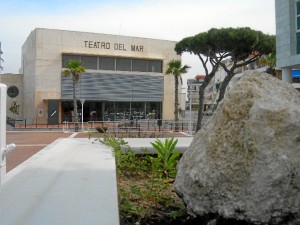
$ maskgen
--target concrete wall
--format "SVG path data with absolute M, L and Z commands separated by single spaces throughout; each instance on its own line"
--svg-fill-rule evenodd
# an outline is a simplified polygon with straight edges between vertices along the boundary
M 292 84 L 292 79 L 291 70 L 294 69 L 300 69 L 300 54 L 297 54 L 297 44 L 296 35 L 297 27 L 296 4 L 298 0 L 275 0 L 276 27 L 276 56 L 277 60 L 276 63 L 276 67 L 282 70 L 282 80 Z M 296 88 L 300 86 L 295 83 L 292 85 Z
M 35 94 L 36 84 L 36 77 L 35 79 L 36 71 L 36 45 L 37 47 L 36 40 L 36 31 L 31 32 L 31 33 L 22 47 L 22 59 L 20 72 L 23 73 L 24 79 L 23 86 L 24 90 L 23 95 L 24 93 L 24 112 L 23 116 L 27 119 L 28 123 L 33 123 L 35 120 L 36 114 L 35 110 L 36 106 Z
M 7 94 L 6 109 L 7 109 L 6 112 L 7 116 L 18 119 L 23 119 L 23 108 L 24 104 L 23 99 L 24 99 L 23 92 L 23 75 L 19 74 L 1 74 L 1 83 L 6 84 L 7 86 L 7 88 L 9 88 L 13 86 L 17 87 L 19 91 L 19 94 L 15 97 L 9 97 Z M 19 115 L 14 115 L 9 109 L 11 105 L 14 101 L 18 106 L 19 104 Z
M 124 57 L 148 59 L 156 59 L 163 60 L 163 72 L 165 72 L 168 62 L 173 59 L 181 59 L 174 50 L 176 42 L 142 38 L 81 32 L 46 29 L 36 28 L 30 35 L 26 41 L 22 49 L 24 80 L 24 93 L 26 109 L 24 115 L 30 120 L 35 120 L 38 110 L 43 110 L 43 117 L 38 119 L 47 119 L 47 103 L 46 99 L 61 99 L 61 86 L 62 54 L 65 53 L 87 55 L 98 55 Z M 164 76 L 164 83 L 163 119 L 174 119 L 174 78 L 171 76 Z M 142 47 L 140 51 L 132 49 L 132 45 Z M 101 43 L 105 43 L 103 47 Z M 109 49 L 107 46 L 109 42 Z
M 300 59 L 300 55 L 296 54 L 297 45 L 296 44 L 296 0 L 288 0 L 284 1 L 280 0 L 275 0 L 276 24 L 276 41 L 277 67 L 281 68 L 293 66 L 294 67 L 298 66 Z

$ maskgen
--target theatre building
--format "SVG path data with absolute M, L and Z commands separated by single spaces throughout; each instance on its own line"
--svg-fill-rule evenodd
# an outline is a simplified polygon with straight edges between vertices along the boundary
M 159 118 L 169 120 L 174 118 L 174 77 L 164 75 L 169 61 L 173 59 L 181 59 L 174 50 L 176 42 L 170 41 L 124 36 L 48 29 L 37 29 L 33 30 L 22 47 L 22 65 L 20 71 L 23 76 L 23 93 L 22 110 L 23 118 L 27 119 L 28 123 L 33 122 L 55 124 L 65 121 L 72 121 L 73 107 L 72 78 L 63 76 L 62 71 L 66 69 L 67 61 L 72 60 L 79 60 L 87 71 L 81 75 L 77 86 L 78 112 L 82 112 L 80 99 L 84 99 L 83 110 L 84 121 L 95 121 L 129 119 L 132 115 L 136 119 Z

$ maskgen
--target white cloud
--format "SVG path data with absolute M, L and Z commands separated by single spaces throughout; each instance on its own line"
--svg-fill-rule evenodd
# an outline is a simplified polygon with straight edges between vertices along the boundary
M 213 27 L 242 27 L 247 26 L 271 34 L 275 34 L 275 4 L 273 0 L 245 0 L 241 1 L 231 0 L 163 0 L 155 0 L 149 1 L 145 0 L 129 4 L 115 4 L 113 0 L 105 4 L 101 3 L 98 7 L 95 2 L 82 6 L 81 10 L 76 9 L 74 12 L 69 8 L 63 9 L 58 12 L 38 12 L 32 13 L 32 9 L 28 14 L 26 10 L 16 12 L 6 12 L 2 17 L 4 22 L 2 27 L 0 39 L 2 43 L 5 72 L 17 73 L 20 66 L 21 58 L 21 47 L 32 30 L 38 27 L 47 28 L 69 30 L 113 34 L 171 40 L 178 41 L 185 37 L 206 31 Z M 183 63 L 192 66 L 189 73 L 184 80 L 197 74 L 203 72 L 198 58 L 185 53 L 183 56 Z

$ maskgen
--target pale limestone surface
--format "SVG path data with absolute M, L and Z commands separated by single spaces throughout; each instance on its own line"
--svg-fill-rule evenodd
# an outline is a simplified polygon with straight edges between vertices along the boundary
M 196 134 L 190 147 L 184 154 L 178 166 L 178 172 L 175 184 L 175 190 L 183 199 L 191 213 L 199 215 L 205 215 L 211 213 L 228 218 L 234 218 L 251 222 L 257 224 L 300 224 L 300 94 L 289 84 L 283 82 L 265 73 L 249 72 L 229 90 L 210 121 Z
M 167 138 L 124 138 L 123 140 L 128 143 L 127 144 L 126 146 L 121 146 L 124 151 L 128 150 L 128 147 L 137 154 L 150 153 L 157 153 L 157 152 L 151 143 L 155 143 L 156 140 L 160 140 L 164 143 Z M 185 152 L 190 145 L 192 141 L 193 137 L 175 137 L 174 140 L 178 140 L 178 141 L 174 150 L 175 151 L 180 151 L 181 153 Z
M 42 122 L 46 122 L 48 116 L 46 113 L 49 108 L 45 99 L 61 99 L 61 83 L 62 61 L 62 54 L 74 54 L 116 57 L 125 57 L 143 59 L 158 59 L 163 61 L 163 74 L 167 68 L 167 64 L 173 59 L 181 59 L 174 50 L 176 42 L 172 41 L 144 38 L 83 32 L 49 29 L 35 28 L 28 37 L 22 48 L 22 67 L 19 71 L 24 74 L 24 116 L 29 122 L 33 122 L 37 116 L 38 109 L 45 112 L 43 116 L 38 118 Z M 164 76 L 163 116 L 163 119 L 169 120 L 174 118 L 174 80 L 173 76 Z M 110 48 L 103 48 L 93 47 L 95 42 L 99 42 L 109 44 Z M 138 46 L 143 46 L 143 51 L 133 51 L 131 45 Z M 91 42 L 91 47 L 88 46 Z
M 22 119 L 23 117 L 23 93 L 23 75 L 21 74 L 13 74 L 7 73 L 5 74 L 1 74 L 0 79 L 0 83 L 3 83 L 7 85 L 7 89 L 8 88 L 12 86 L 16 86 L 18 88 L 19 92 L 19 94 L 15 97 L 11 97 L 7 95 L 6 106 L 7 110 L 6 113 L 9 117 L 17 119 Z M 11 105 L 14 100 L 19 106 L 19 115 L 15 115 L 9 111 L 9 109 Z
M 119 216 L 115 160 L 111 149 L 100 143 L 91 143 L 91 140 L 85 139 L 62 138 L 55 141 L 23 163 L 12 170 L 6 176 L 6 181 L 0 188 L 0 224 L 3 225 L 69 225 L 119 225 Z

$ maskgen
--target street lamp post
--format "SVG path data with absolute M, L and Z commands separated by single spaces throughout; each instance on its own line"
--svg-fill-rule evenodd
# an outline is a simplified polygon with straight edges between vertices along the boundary
M 81 126 L 82 129 L 82 133 L 83 131 L 83 107 L 85 100 L 86 99 L 80 99 L 81 105 L 82 105 L 81 110 L 81 116 L 82 128 Z

